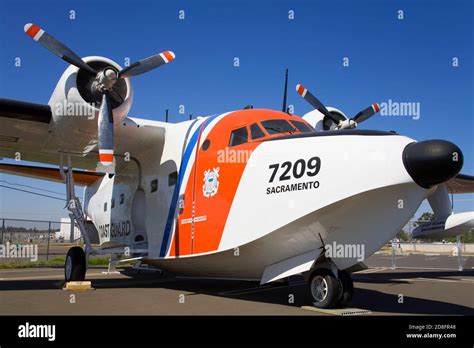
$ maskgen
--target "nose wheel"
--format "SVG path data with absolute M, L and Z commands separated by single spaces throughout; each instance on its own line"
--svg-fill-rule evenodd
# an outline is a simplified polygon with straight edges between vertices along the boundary
M 354 289 L 352 280 L 349 274 L 344 271 L 338 271 L 338 277 L 337 279 L 329 269 L 321 268 L 314 270 L 308 280 L 309 291 L 314 306 L 318 308 L 327 309 L 333 308 L 337 306 L 344 306 L 348 304 L 352 298 Z
M 86 269 L 86 257 L 84 252 L 81 247 L 76 246 L 71 248 L 70 248 L 67 254 L 65 262 L 65 278 L 66 282 L 75 281 L 82 281 L 85 279 Z

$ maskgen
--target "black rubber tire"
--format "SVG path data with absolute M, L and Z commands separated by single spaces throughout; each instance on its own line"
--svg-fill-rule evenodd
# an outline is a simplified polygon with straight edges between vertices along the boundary
M 340 293 L 340 285 L 338 280 L 333 274 L 330 270 L 321 268 L 322 269 L 316 269 L 310 276 L 308 280 L 308 287 L 313 306 L 320 308 L 326 309 L 333 308 L 335 305 Z M 314 295 L 312 289 L 312 285 L 313 281 L 316 277 L 320 277 L 320 279 L 324 279 L 327 289 L 326 296 L 322 300 L 318 300 Z
M 338 275 L 340 286 L 340 295 L 337 301 L 336 300 L 336 305 L 341 307 L 346 306 L 349 304 L 352 299 L 354 292 L 354 287 L 352 279 L 349 273 L 345 271 L 340 271 L 339 270 Z
M 86 259 L 85 254 L 82 248 L 78 246 L 70 248 L 67 254 L 64 267 L 65 273 L 65 278 L 66 282 L 73 281 L 82 281 L 85 279 L 86 269 Z M 68 259 L 71 263 L 68 269 Z

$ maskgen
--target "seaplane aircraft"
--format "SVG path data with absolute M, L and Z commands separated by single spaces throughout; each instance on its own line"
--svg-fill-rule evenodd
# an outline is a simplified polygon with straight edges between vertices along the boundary
M 0 104 L 0 156 L 52 165 L 48 167 L 6 163 L 0 164 L 2 172 L 66 183 L 67 205 L 82 234 L 85 248 L 75 246 L 68 251 L 65 264 L 66 281 L 83 280 L 86 274 L 88 255 L 94 253 L 111 253 L 127 255 L 167 272 L 185 276 L 258 280 L 261 284 L 284 280 L 293 275 L 303 275 L 307 281 L 311 301 L 318 307 L 327 308 L 348 304 L 354 291 L 350 273 L 363 268 L 363 261 L 395 236 L 413 215 L 425 198 L 431 199 L 434 205 L 446 208 L 448 192 L 472 192 L 474 179 L 466 176 L 456 177 L 463 165 L 463 154 L 455 144 L 441 140 L 416 141 L 394 132 L 356 129 L 357 125 L 379 111 L 376 103 L 350 118 L 338 109 L 326 107 L 301 84 L 296 91 L 315 108 L 301 118 L 286 112 L 286 93 L 283 111 L 247 108 L 173 124 L 129 117 L 133 94 L 130 78 L 171 62 L 176 58 L 173 52 L 167 51 L 139 61 L 122 69 L 115 61 L 97 56 L 81 58 L 38 26 L 29 23 L 24 28 L 27 35 L 70 64 L 61 77 L 47 105 L 1 99 Z M 446 219 L 445 227 L 462 229 L 473 222 L 472 213 L 462 215 L 441 209 L 440 219 Z M 74 195 L 74 185 L 85 186 L 82 202 Z

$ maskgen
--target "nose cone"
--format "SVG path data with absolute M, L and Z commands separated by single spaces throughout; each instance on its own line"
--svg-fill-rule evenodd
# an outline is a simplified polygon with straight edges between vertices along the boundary
M 454 144 L 450 142 L 442 140 L 429 140 L 408 144 L 403 151 L 403 162 L 407 171 L 415 182 L 420 186 L 424 188 L 429 188 L 440 183 L 445 182 L 459 173 L 463 165 L 463 155 L 460 149 Z

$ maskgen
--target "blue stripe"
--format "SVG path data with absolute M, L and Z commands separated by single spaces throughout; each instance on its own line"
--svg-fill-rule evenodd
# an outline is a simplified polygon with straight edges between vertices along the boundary
M 164 257 L 166 254 L 170 240 L 171 230 L 175 214 L 180 191 L 186 170 L 189 161 L 194 148 L 197 142 L 202 124 L 200 124 L 196 129 L 193 134 L 186 147 L 181 163 L 178 176 L 178 181 L 174 189 L 167 220 L 164 234 L 160 250 L 160 257 Z M 219 115 L 211 116 L 205 120 L 204 130 L 212 121 L 212 120 Z

